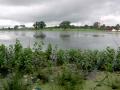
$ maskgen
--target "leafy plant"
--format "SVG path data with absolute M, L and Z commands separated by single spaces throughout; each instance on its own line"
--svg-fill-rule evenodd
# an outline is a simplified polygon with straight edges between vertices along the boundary
M 23 80 L 22 79 L 20 74 L 18 73 L 15 74 L 8 78 L 8 80 L 4 81 L 3 85 L 3 89 L 6 90 L 28 90 L 28 89 L 27 85 L 25 85 Z
M 56 79 L 57 84 L 65 88 L 65 90 L 79 90 L 80 89 L 81 90 L 83 87 L 84 82 L 84 78 L 82 74 L 81 73 L 77 71 L 73 71 L 70 69 L 65 67 L 62 72 L 59 73 Z M 80 88 L 75 88 L 79 85 Z

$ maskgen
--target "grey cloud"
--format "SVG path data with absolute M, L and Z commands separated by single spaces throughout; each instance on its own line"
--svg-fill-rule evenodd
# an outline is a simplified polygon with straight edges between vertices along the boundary
M 52 0 L 0 0 L 0 3 L 4 5 L 16 5 L 14 6 L 19 5 L 31 5 L 41 3 L 54 1 Z
M 112 15 L 119 15 L 120 13 L 119 8 L 120 10 L 119 2 L 120 4 L 120 1 L 118 0 L 1 0 L 0 3 L 3 6 L 8 7 L 7 10 L 9 10 L 9 7 L 13 7 L 12 11 L 7 14 L 0 15 L 0 19 L 7 19 L 20 22 L 34 22 L 39 20 L 43 20 L 49 23 L 52 22 L 59 22 L 63 20 L 70 20 L 70 21 L 75 23 L 79 22 L 84 23 L 89 22 L 93 23 L 95 21 L 99 20 L 101 16 Z M 0 11 L 2 11 L 1 8 Z M 14 9 L 16 10 L 13 10 Z

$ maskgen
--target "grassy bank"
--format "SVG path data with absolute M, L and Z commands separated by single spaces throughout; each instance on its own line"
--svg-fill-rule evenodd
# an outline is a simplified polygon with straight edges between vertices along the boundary
M 51 29 L 53 28 L 48 28 L 40 30 L 30 29 L 23 29 L 15 30 L 13 29 L 9 30 L 5 29 L 7 30 L 3 30 L 1 29 L 0 31 L 75 31 L 88 32 L 106 32 L 104 30 L 90 29 L 66 29 L 66 30 L 58 28 L 57 29 L 55 28 Z
M 119 88 L 120 82 L 120 78 L 119 74 L 115 73 L 107 73 L 107 75 L 106 74 L 105 72 L 98 72 L 93 74 L 94 78 L 92 78 L 92 75 L 91 78 L 93 79 L 88 79 L 84 81 L 86 82 L 83 84 L 83 88 L 76 89 L 79 90 L 120 90 L 120 86 Z M 48 84 L 41 85 L 42 89 L 43 90 L 65 90 L 61 87 L 57 86 L 54 85 L 56 84 L 46 83 Z M 102 79 L 106 78 L 105 79 L 105 80 Z M 105 76 L 107 76 L 108 74 L 108 77 Z
M 44 29 L 47 31 L 75 31 L 88 32 L 106 32 L 103 30 L 91 29 L 65 29 L 67 30 L 61 29 Z
M 16 41 L 16 44 L 12 46 L 6 47 L 5 45 L 1 45 L 0 48 L 0 72 L 1 82 L 0 84 L 1 90 L 31 90 L 34 88 L 40 88 L 43 90 L 95 90 L 101 90 L 102 87 L 103 89 L 104 90 L 111 90 L 115 89 L 119 90 L 120 88 L 119 72 L 120 70 L 120 48 L 117 49 L 119 50 L 115 50 L 109 47 L 102 51 L 96 50 L 82 50 L 78 49 L 78 50 L 73 49 L 65 50 L 54 48 L 49 44 L 47 49 L 44 51 L 42 51 L 42 44 L 35 43 L 34 48 L 23 48 L 19 41 Z

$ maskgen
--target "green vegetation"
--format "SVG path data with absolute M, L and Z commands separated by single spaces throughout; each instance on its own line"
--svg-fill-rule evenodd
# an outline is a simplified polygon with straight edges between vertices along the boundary
M 39 21 L 41 22 L 35 22 L 33 25 L 35 29 L 41 29 L 45 28 L 46 25 L 44 21 Z
M 63 21 L 58 24 L 59 25 L 50 26 L 48 27 L 46 23 L 43 21 L 37 21 L 32 24 L 34 25 L 30 27 L 26 27 L 23 23 L 23 25 L 15 25 L 13 29 L 13 27 L 4 27 L 0 30 L 47 30 L 45 29 L 50 30 L 52 29 L 57 30 L 62 30 L 60 29 L 65 30 L 72 30 L 70 29 L 75 30 L 77 30 L 75 29 L 80 30 L 86 30 L 84 31 L 88 30 L 89 32 L 89 30 L 104 31 L 112 31 L 112 29 L 120 30 L 118 29 L 120 29 L 120 25 L 119 24 L 113 25 L 115 26 L 110 26 L 103 24 L 99 22 L 94 22 L 93 25 L 86 25 L 88 24 L 82 25 L 74 25 L 71 21 L 67 20 L 68 21 Z
M 0 81 L 3 83 L 0 83 L 1 90 L 31 90 L 34 88 L 38 88 L 44 90 L 101 90 L 101 88 L 105 88 L 102 90 L 119 90 L 120 88 L 120 81 L 119 76 L 120 74 L 118 74 L 120 70 L 120 48 L 117 49 L 119 50 L 115 50 L 109 47 L 102 51 L 94 50 L 79 50 L 81 49 L 75 50 L 76 49 L 63 50 L 55 48 L 52 48 L 51 44 L 49 44 L 47 49 L 44 52 L 42 49 L 42 43 L 38 44 L 39 43 L 35 43 L 34 48 L 23 48 L 19 41 L 17 40 L 15 45 L 13 46 L 6 47 L 5 45 L 0 45 Z
M 70 24 L 72 23 L 69 21 L 64 21 L 60 23 L 59 27 L 65 29 L 70 28 L 72 26 Z
M 10 76 L 8 80 L 7 78 L 6 81 L 4 79 L 3 83 L 4 81 L 3 86 L 4 90 L 28 90 L 28 88 L 26 84 L 25 84 L 23 79 L 21 78 L 20 73 L 16 73 L 12 75 L 11 74 L 11 78 Z

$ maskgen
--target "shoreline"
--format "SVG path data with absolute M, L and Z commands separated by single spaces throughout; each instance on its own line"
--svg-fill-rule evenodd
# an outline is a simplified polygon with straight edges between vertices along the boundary
M 7 29 L 0 29 L 0 31 L 75 31 L 88 32 L 113 32 L 111 31 L 100 30 L 94 29 L 65 29 L 67 30 L 61 29 L 50 29 L 46 28 L 46 29 L 39 30 L 31 29 L 20 29 L 16 30 L 12 29 L 11 30 Z

